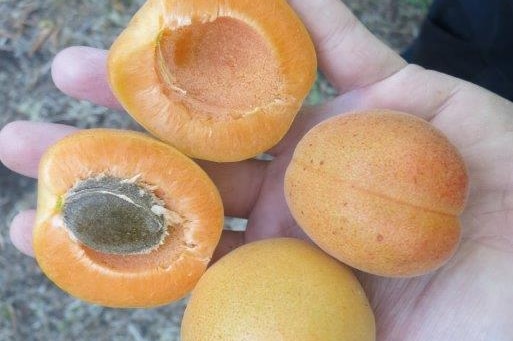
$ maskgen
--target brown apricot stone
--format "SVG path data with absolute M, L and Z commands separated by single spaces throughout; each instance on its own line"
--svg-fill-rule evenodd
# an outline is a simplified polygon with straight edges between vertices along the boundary
M 101 176 L 86 179 L 77 183 L 74 187 L 70 189 L 64 199 L 62 210 L 64 223 L 77 239 L 85 245 L 103 253 L 122 254 L 132 254 L 149 252 L 160 245 L 166 235 L 164 209 L 158 199 L 144 186 L 125 179 L 120 179 L 109 176 Z
M 409 276 L 420 275 L 436 269 L 446 262 L 456 250 L 460 236 L 459 214 L 463 211 L 468 191 L 468 176 L 464 162 L 458 151 L 443 134 L 427 122 L 412 115 L 384 110 L 372 110 L 364 112 L 345 114 L 334 117 L 319 124 L 306 134 L 297 146 L 285 178 L 285 193 L 287 202 L 296 221 L 315 243 L 331 255 L 351 266 L 370 273 L 386 276 Z

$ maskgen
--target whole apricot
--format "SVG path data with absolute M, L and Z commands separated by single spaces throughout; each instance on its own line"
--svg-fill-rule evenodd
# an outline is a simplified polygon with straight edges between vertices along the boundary
M 450 258 L 457 248 L 460 236 L 459 216 L 464 207 L 468 190 L 468 177 L 466 167 L 461 155 L 445 136 L 426 121 L 408 114 L 383 110 L 374 110 L 336 116 L 319 124 L 306 134 L 297 146 L 285 175 L 285 195 L 291 211 L 297 222 L 313 241 L 329 254 L 352 267 L 375 274 L 386 276 L 411 276 L 423 274 L 439 267 Z
M 341 341 L 368 341 L 375 340 L 375 325 L 373 313 L 364 292 L 356 278 L 349 269 L 313 246 L 297 239 L 284 238 L 260 241 L 245 245 L 228 254 L 207 270 L 194 289 L 183 318 L 181 331 L 182 341 L 239 340 L 267 341 L 271 340 L 298 341 L 336 340 Z
M 136 14 L 128 26 L 115 41 L 110 50 L 108 61 L 109 80 L 114 94 L 129 114 L 154 135 L 191 157 L 220 162 L 247 159 L 265 151 L 277 143 L 286 133 L 316 77 L 316 57 L 313 44 L 305 27 L 285 0 L 148 0 Z
M 102 129 L 92 129 L 70 135 L 49 148 L 41 160 L 39 171 L 37 216 L 34 231 L 34 248 L 36 259 L 44 273 L 58 286 L 72 295 L 87 302 L 113 307 L 150 307 L 165 304 L 183 297 L 191 290 L 206 269 L 220 237 L 223 225 L 223 208 L 220 196 L 214 184 L 203 170 L 190 159 L 172 147 L 140 133 Z

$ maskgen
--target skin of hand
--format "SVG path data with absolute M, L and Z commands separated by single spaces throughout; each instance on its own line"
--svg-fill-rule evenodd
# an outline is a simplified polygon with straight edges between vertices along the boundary
M 216 254 L 216 258 L 244 243 L 266 238 L 283 236 L 307 238 L 296 224 L 286 205 L 283 192 L 284 172 L 297 142 L 314 125 L 333 115 L 353 110 L 376 108 L 386 108 L 412 113 L 428 121 L 445 133 L 461 152 L 469 169 L 471 188 L 466 210 L 462 216 L 463 234 L 458 253 L 440 270 L 421 277 L 406 279 L 392 279 L 357 273 L 371 302 L 377 320 L 377 340 L 440 340 L 511 340 L 513 333 L 513 152 L 513 104 L 481 88 L 453 77 L 410 65 L 366 30 L 339 0 L 289 0 L 308 28 L 316 45 L 320 67 L 340 93 L 336 99 L 317 107 L 304 109 L 285 138 L 269 152 L 275 158 L 271 161 L 250 160 L 229 164 L 200 163 L 219 187 L 227 215 L 248 218 L 247 232 L 225 232 Z M 106 52 L 86 47 L 72 47 L 61 52 L 54 60 L 52 74 L 56 86 L 66 94 L 115 109 L 122 109 L 110 91 L 106 76 Z M 27 122 L 13 122 L 3 128 L 0 134 L 0 159 L 6 166 L 23 175 L 36 177 L 39 159 L 47 147 L 76 129 L 62 125 Z M 32 256 L 31 237 L 35 211 L 26 211 L 19 214 L 11 223 L 11 240 L 21 251 Z

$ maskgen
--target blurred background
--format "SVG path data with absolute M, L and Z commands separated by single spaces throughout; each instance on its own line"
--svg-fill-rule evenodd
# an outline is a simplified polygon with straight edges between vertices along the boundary
M 107 49 L 144 0 L 91 0 L 87 1 L 69 0 L 0 0 L 0 101 L 2 108 L 0 115 L 0 127 L 15 120 L 29 120 L 61 123 L 87 128 L 93 127 L 138 128 L 128 115 L 103 108 L 84 101 L 79 101 L 66 97 L 55 88 L 51 80 L 50 71 L 52 59 L 59 50 L 72 45 L 84 45 Z M 17 175 L 0 165 L 0 341 L 11 340 L 178 340 L 180 322 L 186 300 L 160 308 L 143 310 L 121 310 L 109 309 L 83 303 L 70 297 L 59 290 L 42 275 L 34 260 L 21 254 L 11 245 L 8 234 L 8 225 L 16 213 L 22 210 L 35 207 L 35 180 Z M 371 31 L 399 52 L 409 45 L 417 32 L 431 0 L 346 0 L 347 4 Z M 312 106 L 333 97 L 335 93 L 321 74 L 307 101 Z M 234 220 L 227 220 L 228 225 L 241 224 Z

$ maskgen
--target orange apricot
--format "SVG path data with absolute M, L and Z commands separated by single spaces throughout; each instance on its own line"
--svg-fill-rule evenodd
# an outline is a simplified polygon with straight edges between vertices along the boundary
M 287 202 L 296 221 L 318 246 L 334 257 L 351 266 L 370 273 L 387 276 L 411 276 L 423 274 L 439 267 L 449 259 L 456 249 L 460 238 L 459 214 L 463 211 L 468 191 L 468 176 L 464 162 L 458 151 L 443 134 L 427 122 L 412 115 L 384 110 L 373 110 L 333 117 L 319 124 L 306 134 L 297 146 L 285 176 L 285 193 Z
M 252 1 L 248 0 L 148 0 L 111 47 L 108 60 L 109 79 L 112 90 L 127 112 L 156 137 L 170 144 L 191 157 L 216 161 L 237 161 L 258 155 L 275 145 L 286 133 L 316 77 L 316 57 L 313 45 L 306 29 L 285 0 Z
M 184 315 L 181 328 L 181 340 L 187 341 L 234 340 L 257 340 L 310 341 L 324 340 L 369 341 L 375 340 L 375 325 L 374 316 L 366 296 L 360 284 L 349 268 L 338 262 L 310 244 L 296 239 L 283 238 L 265 240 L 245 245 L 231 252 L 208 269 L 193 291 Z
M 34 249 L 37 262 L 45 274 L 59 287 L 72 295 L 85 301 L 112 307 L 149 307 L 163 304 L 179 299 L 190 291 L 205 270 L 218 243 L 223 225 L 223 209 L 219 193 L 207 174 L 191 160 L 170 146 L 139 133 L 113 130 L 94 129 L 76 133 L 58 142 L 47 151 L 40 163 L 38 189 L 38 204 L 34 234 Z

